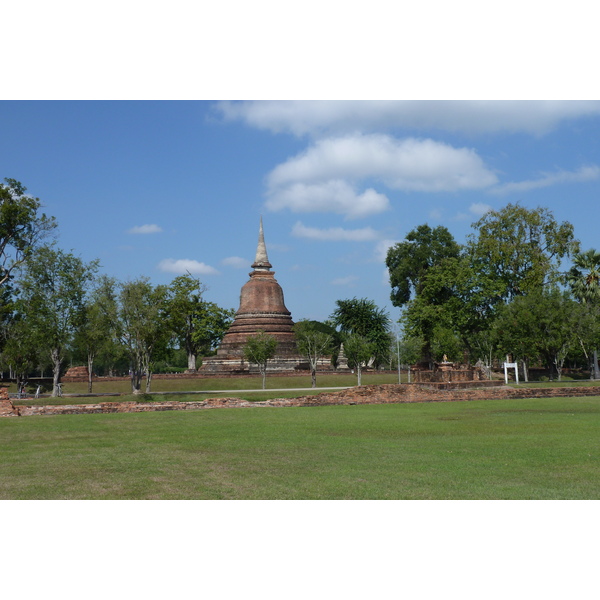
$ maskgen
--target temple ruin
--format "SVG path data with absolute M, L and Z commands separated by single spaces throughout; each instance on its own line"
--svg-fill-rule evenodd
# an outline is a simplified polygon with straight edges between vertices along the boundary
M 209 373 L 241 373 L 248 372 L 251 366 L 244 359 L 244 347 L 249 337 L 262 331 L 276 338 L 278 343 L 275 357 L 268 362 L 269 371 L 288 371 L 296 369 L 302 361 L 302 357 L 298 354 L 293 329 L 292 313 L 285 307 L 283 290 L 275 278 L 268 257 L 264 237 L 262 217 L 260 223 L 258 242 L 255 260 L 251 266 L 254 270 L 249 274 L 250 280 L 241 288 L 239 308 L 236 313 L 234 321 L 218 348 L 216 356 L 204 359 L 200 372 Z

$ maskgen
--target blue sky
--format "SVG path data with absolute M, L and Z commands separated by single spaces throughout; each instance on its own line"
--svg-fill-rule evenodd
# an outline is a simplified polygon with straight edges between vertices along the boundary
M 87 260 L 100 259 L 103 272 L 123 280 L 146 276 L 156 283 L 169 283 L 176 275 L 189 269 L 208 286 L 207 299 L 235 309 L 255 252 L 259 221 L 262 214 L 269 257 L 294 319 L 325 319 L 334 309 L 337 298 L 368 297 L 397 317 L 400 312 L 390 304 L 384 261 L 386 248 L 422 223 L 446 226 L 460 243 L 471 230 L 470 225 L 489 208 L 498 209 L 510 202 L 549 208 L 558 220 L 570 220 L 584 248 L 599 247 L 597 229 L 600 176 L 600 103 L 596 102 L 322 101 L 267 101 L 243 102 L 175 101 L 1 101 L 0 176 L 19 179 L 59 222 L 59 245 Z

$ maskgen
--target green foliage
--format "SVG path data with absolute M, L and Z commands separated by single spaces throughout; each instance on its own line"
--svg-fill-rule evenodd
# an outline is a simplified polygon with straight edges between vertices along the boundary
M 448 258 L 458 256 L 460 248 L 447 228 L 439 226 L 434 229 L 425 224 L 418 227 L 407 234 L 405 241 L 397 244 L 389 249 L 386 260 L 386 265 L 389 271 L 392 290 L 391 298 L 394 306 L 400 307 L 406 305 L 412 297 L 421 293 L 428 270 Z
M 169 324 L 177 343 L 186 350 L 188 358 L 188 370 L 196 370 L 196 360 L 199 354 L 209 354 L 211 350 L 217 347 L 230 326 L 235 313 L 233 309 L 222 309 L 214 303 L 205 301 L 202 296 L 207 289 L 199 280 L 188 273 L 173 280 L 168 289 L 167 309 Z
M 487 291 L 506 301 L 518 296 L 539 290 L 545 285 L 558 282 L 561 259 L 571 256 L 579 250 L 579 242 L 575 240 L 573 226 L 568 222 L 558 223 L 550 210 L 544 208 L 527 209 L 518 204 L 509 204 L 499 211 L 490 211 L 472 226 L 477 231 L 469 237 L 469 251 L 472 262 L 472 268 L 489 282 L 493 282 L 493 290 Z
M 119 339 L 118 306 L 117 301 L 116 280 L 106 276 L 102 276 L 97 279 L 84 308 L 83 319 L 77 330 L 74 341 L 74 356 L 80 356 L 86 361 L 89 374 L 88 385 L 88 392 L 92 393 L 94 364 L 97 357 L 103 357 L 112 363 L 122 352 L 122 346 Z
M 30 341 L 49 354 L 52 362 L 54 382 L 53 395 L 57 395 L 61 369 L 65 351 L 72 342 L 76 331 L 85 322 L 85 304 L 89 281 L 93 279 L 98 267 L 97 261 L 86 264 L 79 258 L 71 254 L 45 246 L 38 249 L 28 257 L 20 283 L 20 295 L 16 303 L 16 311 L 21 314 L 28 331 L 27 336 Z
M 249 363 L 256 364 L 262 377 L 262 386 L 265 390 L 266 382 L 267 361 L 275 356 L 277 346 L 277 342 L 276 338 L 268 334 L 263 331 L 259 331 L 258 333 L 248 338 L 243 350 L 244 357 Z
M 337 337 L 335 330 L 328 325 L 315 321 L 302 320 L 294 325 L 294 330 L 298 351 L 307 359 L 311 371 L 312 387 L 316 387 L 316 372 L 318 362 L 322 357 L 333 354 L 336 344 L 335 342 Z
M 390 332 L 389 334 L 390 321 L 388 313 L 383 309 L 378 308 L 373 301 L 365 298 L 341 300 L 336 301 L 337 307 L 330 317 L 332 321 L 344 335 L 355 335 L 366 339 L 369 343 L 371 354 L 368 360 L 373 360 L 376 365 L 384 364 L 389 358 Z M 347 341 L 345 338 L 345 346 Z
M 26 194 L 26 188 L 19 182 L 13 179 L 5 178 L 5 184 L 0 183 L 0 285 L 6 283 L 11 277 L 14 270 L 22 265 L 32 252 L 50 233 L 57 226 L 54 217 L 48 217 L 44 214 L 38 214 L 41 206 L 40 200 Z
M 435 325 L 444 319 L 443 308 L 452 296 L 452 286 L 456 279 L 456 275 L 447 265 L 455 267 L 460 253 L 460 247 L 446 228 L 441 226 L 432 229 L 427 225 L 421 225 L 410 232 L 402 242 L 389 249 L 386 262 L 390 275 L 390 283 L 392 287 L 391 300 L 394 305 L 399 307 L 408 306 L 403 322 L 411 335 L 422 337 L 424 341 L 422 361 L 432 362 L 432 348 Z
M 163 286 L 152 286 L 148 278 L 141 278 L 137 280 L 121 284 L 119 296 L 119 332 L 123 342 L 129 353 L 132 377 L 132 389 L 135 393 L 141 390 L 141 378 L 146 373 L 146 392 L 150 391 L 153 363 L 166 355 L 170 339 L 170 330 L 168 323 L 166 310 L 167 304 L 167 288 Z
M 529 360 L 539 357 L 560 379 L 564 362 L 567 355 L 579 346 L 584 338 L 588 335 L 590 324 L 590 314 L 586 312 L 584 307 L 573 300 L 568 294 L 557 289 L 550 289 L 518 297 L 504 307 L 497 322 L 498 342 L 501 349 L 506 353 L 511 353 L 516 358 Z
M 348 365 L 351 369 L 356 370 L 358 380 L 357 383 L 360 387 L 362 383 L 362 369 L 367 366 L 372 357 L 375 353 L 376 349 L 375 344 L 365 337 L 357 334 L 347 334 L 344 339 L 344 353 L 347 359 Z
M 600 253 L 594 249 L 590 249 L 584 252 L 576 254 L 573 258 L 573 265 L 566 276 L 566 280 L 576 298 L 580 301 L 600 305 Z

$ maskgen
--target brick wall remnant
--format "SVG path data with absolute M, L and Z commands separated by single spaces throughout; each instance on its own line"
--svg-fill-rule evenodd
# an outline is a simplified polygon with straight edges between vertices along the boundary
M 4 387 L 0 387 L 0 417 L 14 417 L 19 416 L 19 411 L 13 404 L 9 397 L 8 392 L 8 388 Z
M 600 396 L 600 388 L 596 386 L 559 388 L 515 388 L 498 384 L 476 387 L 472 381 L 468 383 L 412 384 L 390 384 L 355 387 L 340 391 L 323 393 L 287 399 L 275 399 L 258 402 L 251 402 L 237 398 L 212 398 L 189 402 L 167 401 L 137 403 L 133 402 L 102 402 L 95 404 L 49 406 L 30 406 L 12 407 L 16 414 L 8 414 L 0 416 L 18 416 L 72 414 L 120 413 L 177 410 L 193 410 L 219 408 L 298 407 L 425 402 L 445 402 L 481 400 Z

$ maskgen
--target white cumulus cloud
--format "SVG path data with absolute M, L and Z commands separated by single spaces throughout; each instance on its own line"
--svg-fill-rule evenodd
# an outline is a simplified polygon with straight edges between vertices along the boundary
M 380 213 L 390 208 L 390 202 L 386 196 L 370 187 L 363 191 L 358 191 L 359 183 L 366 180 L 377 181 L 391 189 L 422 192 L 446 192 L 487 188 L 497 183 L 497 176 L 488 169 L 474 150 L 467 148 L 455 148 L 447 144 L 428 139 L 398 139 L 382 134 L 353 134 L 342 137 L 319 140 L 305 151 L 274 168 L 267 178 L 267 208 L 275 211 L 287 208 L 294 212 L 331 212 L 344 215 L 348 218 L 358 218 Z
M 221 264 L 227 266 L 240 269 L 248 268 L 251 266 L 251 262 L 247 259 L 241 257 L 235 256 L 231 256 L 233 257 L 228 257 L 221 260 Z
M 353 185 L 339 179 L 315 183 L 293 182 L 271 190 L 266 205 L 269 210 L 276 211 L 288 209 L 295 213 L 322 212 L 327 212 L 344 215 L 348 218 L 359 218 L 380 213 L 391 208 L 387 197 L 370 188 L 358 194 Z
M 298 221 L 292 228 L 292 235 L 296 237 L 321 241 L 348 241 L 361 242 L 377 240 L 380 235 L 370 227 L 351 230 L 340 228 L 319 229 L 317 228 L 307 227 Z
M 381 180 L 390 188 L 408 191 L 451 191 L 463 189 L 478 189 L 490 186 L 497 182 L 497 178 L 484 164 L 474 150 L 466 148 L 455 148 L 447 144 L 429 139 L 397 139 L 384 134 L 356 135 L 320 140 L 306 151 L 276 167 L 268 176 L 269 188 L 274 189 L 300 181 L 306 184 L 340 179 L 359 180 L 372 177 Z
M 600 176 L 600 166 L 593 165 L 582 167 L 576 171 L 566 171 L 562 170 L 552 173 L 542 173 L 541 177 L 537 179 L 518 182 L 511 182 L 500 185 L 490 190 L 490 192 L 499 195 L 503 195 L 518 192 L 525 192 L 533 189 L 537 189 L 563 183 L 582 182 L 597 180 Z
M 469 207 L 469 211 L 473 214 L 480 217 L 488 212 L 493 209 L 490 205 L 483 203 L 474 203 Z
M 340 286 L 350 286 L 355 283 L 359 279 L 358 276 L 350 275 L 351 276 L 337 278 L 331 281 L 332 286 L 333 285 Z
M 211 275 L 218 274 L 217 270 L 210 266 L 198 261 L 189 259 L 164 259 L 156 266 L 160 271 L 178 274 L 184 274 L 188 272 L 195 275 Z
M 279 133 L 290 133 L 298 136 L 307 135 L 319 136 L 360 131 L 381 131 L 399 127 L 417 131 L 435 130 L 479 134 L 499 132 L 524 132 L 536 135 L 544 134 L 554 129 L 564 120 L 600 114 L 600 101 L 548 101 L 528 100 L 506 101 L 460 101 L 448 100 L 412 101 L 269 101 L 223 102 L 216 104 L 216 110 L 227 120 L 241 120 L 253 127 Z
M 384 239 L 380 241 L 376 244 L 374 255 L 377 262 L 385 262 L 386 260 L 389 249 L 401 241 L 399 240 Z
M 161 227 L 155 224 L 144 224 L 146 225 L 136 226 L 128 230 L 128 233 L 133 234 L 150 234 L 159 233 L 163 231 Z

